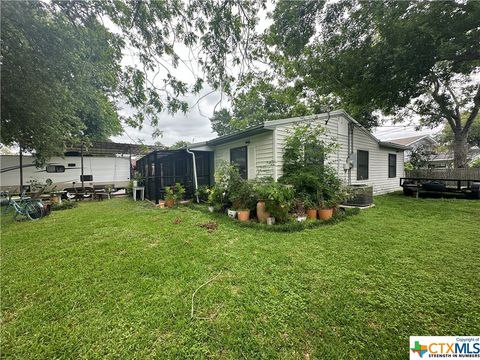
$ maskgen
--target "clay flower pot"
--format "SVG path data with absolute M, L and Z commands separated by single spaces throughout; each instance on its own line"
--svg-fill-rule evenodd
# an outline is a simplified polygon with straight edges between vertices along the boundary
M 237 217 L 239 221 L 245 222 L 249 220 L 250 214 L 250 210 L 238 210 L 237 213 Z
M 256 210 L 258 221 L 261 223 L 266 223 L 267 219 L 270 215 L 269 212 L 266 211 L 266 206 L 265 201 L 261 200 L 257 202 Z
M 317 219 L 317 209 L 308 209 L 306 210 L 307 216 L 307 218 L 310 219 Z
M 165 206 L 169 208 L 172 208 L 174 206 L 175 202 L 175 200 L 173 199 L 168 199 L 166 200 L 165 201 Z
M 322 220 L 329 220 L 333 215 L 333 208 L 328 208 L 330 209 L 319 209 L 318 214 L 319 212 L 319 218 Z

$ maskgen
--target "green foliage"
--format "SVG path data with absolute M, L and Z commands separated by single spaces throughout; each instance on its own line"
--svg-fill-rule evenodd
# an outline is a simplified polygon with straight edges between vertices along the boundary
M 428 146 L 424 145 L 421 145 L 411 150 L 410 159 L 409 163 L 412 169 L 420 169 L 427 168 L 431 158 L 435 154 L 433 150 Z
M 169 149 L 173 150 L 187 148 L 191 143 L 187 141 L 181 140 L 178 141 L 169 147 Z
M 84 137 L 105 139 L 121 132 L 121 124 L 140 128 L 148 121 L 154 128 L 153 136 L 160 134 L 159 113 L 188 112 L 189 106 L 183 97 L 188 93 L 199 94 L 205 86 L 230 94 L 234 78 L 227 69 L 247 66 L 257 56 L 254 50 L 259 38 L 252 32 L 258 22 L 258 13 L 265 5 L 265 1 L 220 3 L 213 0 L 139 2 L 135 1 L 5 1 L 1 2 L 2 44 L 2 134 L 1 141 L 6 144 L 21 143 L 26 150 L 34 152 L 39 163 L 53 155 L 62 153 L 65 144 Z M 191 87 L 173 74 L 180 64 L 192 72 L 195 84 Z M 197 66 L 191 66 L 183 59 L 185 49 L 194 52 Z M 122 104 L 132 109 L 127 117 L 119 119 L 116 104 Z M 123 60 L 123 53 L 134 54 L 129 64 Z
M 477 159 L 471 162 L 470 167 L 473 168 L 480 168 L 480 158 L 477 158 Z
M 474 120 L 472 124 L 468 133 L 467 140 L 469 146 L 475 146 L 480 147 L 480 115 L 477 115 Z M 454 139 L 454 134 L 450 126 L 447 123 L 443 128 L 437 139 L 440 143 L 450 149 L 454 148 L 453 147 Z M 461 120 L 464 126 L 468 118 L 468 113 L 463 113 Z
M 185 192 L 185 188 L 179 183 L 178 182 L 173 186 L 169 186 L 165 187 L 165 200 L 173 200 L 177 203 L 179 201 L 183 200 Z
M 206 185 L 203 185 L 198 187 L 197 194 L 199 198 L 199 201 L 204 203 L 208 202 L 209 196 L 212 191 L 212 187 L 210 187 Z
M 55 203 L 51 205 L 51 209 L 52 211 L 65 210 L 75 208 L 79 205 L 78 204 L 76 201 L 65 201 L 65 200 L 61 202 L 63 203 Z
M 252 183 L 247 180 L 242 179 L 233 186 L 229 186 L 229 199 L 232 204 L 234 209 L 239 210 L 252 210 L 256 203 L 256 199 Z
M 266 36 L 267 42 L 271 47 L 271 61 L 286 79 L 304 83 L 306 97 L 323 97 L 339 104 L 366 127 L 375 126 L 378 122 L 375 110 L 394 116 L 397 121 L 408 121 L 413 117 L 419 117 L 422 125 L 431 127 L 446 123 L 452 128 L 458 147 L 455 152 L 455 162 L 458 167 L 464 162 L 465 153 L 461 148 L 471 125 L 480 108 L 480 88 L 477 77 L 480 55 L 478 50 L 480 1 L 440 1 L 436 2 L 418 1 L 359 1 L 339 2 L 295 1 L 281 0 L 276 5 L 273 15 L 273 23 Z M 468 119 L 463 126 L 460 115 L 463 111 L 468 113 Z
M 292 203 L 294 198 L 294 189 L 290 186 L 279 183 L 272 180 L 273 181 L 265 181 L 257 185 L 255 188 L 257 195 L 257 199 L 265 201 L 266 209 L 276 220 L 276 223 L 285 223 L 289 218 L 289 213 L 292 207 Z

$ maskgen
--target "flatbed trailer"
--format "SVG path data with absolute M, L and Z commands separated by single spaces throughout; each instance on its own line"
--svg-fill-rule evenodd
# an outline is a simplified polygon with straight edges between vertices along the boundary
M 400 185 L 403 189 L 404 195 L 414 195 L 418 198 L 420 193 L 445 193 L 462 194 L 469 198 L 480 199 L 480 179 L 470 178 L 465 179 L 465 178 L 460 179 L 456 178 L 440 178 L 431 176 L 433 177 L 404 177 L 400 178 Z

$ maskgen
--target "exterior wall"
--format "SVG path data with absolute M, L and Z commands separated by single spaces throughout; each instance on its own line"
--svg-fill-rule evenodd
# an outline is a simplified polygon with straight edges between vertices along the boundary
M 258 177 L 273 176 L 273 131 L 244 138 L 224 144 L 216 146 L 214 150 L 214 156 L 215 170 L 222 161 L 230 162 L 230 150 L 238 147 L 247 146 L 247 174 L 249 179 L 254 179 Z
M 215 169 L 221 161 L 230 162 L 230 149 L 247 145 L 248 179 L 266 176 L 271 176 L 276 180 L 282 176 L 283 157 L 286 138 L 294 127 L 295 122 L 275 126 L 271 132 L 247 137 L 214 147 Z M 355 125 L 353 137 L 354 160 L 358 149 L 369 151 L 369 180 L 357 180 L 356 161 L 350 172 L 351 184 L 364 184 L 373 185 L 374 194 L 380 194 L 400 190 L 399 180 L 404 174 L 404 151 L 380 146 L 375 138 Z M 348 183 L 348 171 L 344 170 L 344 165 L 348 157 L 348 125 L 350 121 L 344 115 L 336 114 L 331 117 L 325 126 L 325 120 L 300 120 L 304 122 L 318 122 L 327 128 L 326 136 L 339 145 L 338 149 L 326 160 L 337 170 L 344 183 Z M 388 178 L 388 154 L 397 154 L 397 169 L 395 178 Z
M 399 179 L 404 175 L 404 158 L 403 151 L 394 149 L 380 147 L 377 141 L 371 136 L 361 129 L 356 126 L 354 128 L 353 140 L 354 160 L 356 157 L 357 150 L 365 150 L 369 152 L 369 180 L 357 180 L 356 165 L 356 161 L 351 171 L 351 184 L 366 184 L 373 185 L 374 194 L 380 194 L 400 190 Z M 346 185 L 348 182 L 348 171 L 344 170 L 344 166 L 348 156 L 348 126 L 349 120 L 342 115 L 338 115 L 329 119 L 326 128 L 327 131 L 326 136 L 331 139 L 340 146 L 327 160 L 332 166 L 336 168 L 340 177 Z M 282 174 L 282 162 L 286 138 L 295 125 L 294 123 L 278 126 L 275 131 L 276 135 L 276 170 L 279 178 Z M 395 178 L 388 178 L 388 154 L 397 154 L 397 169 Z M 314 120 L 320 123 L 325 127 L 325 120 Z
M 354 131 L 353 142 L 354 153 L 356 157 L 357 150 L 364 150 L 369 152 L 369 176 L 368 180 L 357 180 L 357 168 L 356 163 L 353 168 L 351 176 L 352 180 L 352 184 L 367 184 L 373 186 L 374 194 L 382 194 L 402 189 L 399 185 L 399 180 L 404 174 L 404 155 L 402 150 L 398 150 L 391 148 L 380 147 L 375 140 L 367 136 L 364 132 L 355 127 Z M 388 154 L 396 154 L 397 158 L 396 165 L 397 165 L 395 178 L 388 178 Z

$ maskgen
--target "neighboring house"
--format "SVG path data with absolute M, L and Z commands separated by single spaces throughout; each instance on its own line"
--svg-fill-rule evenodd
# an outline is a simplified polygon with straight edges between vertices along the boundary
M 198 185 L 213 185 L 213 175 L 215 167 L 223 161 L 235 163 L 244 177 L 250 179 L 269 176 L 276 180 L 282 176 L 283 155 L 286 137 L 296 124 L 310 122 L 321 124 L 327 129 L 327 136 L 339 144 L 338 150 L 328 159 L 337 170 L 340 177 L 346 184 L 372 184 L 375 195 L 400 189 L 398 180 L 404 175 L 404 151 L 409 149 L 407 146 L 381 141 L 376 138 L 343 110 L 338 110 L 329 113 L 271 121 L 228 135 L 222 136 L 206 142 L 194 144 L 183 150 L 162 150 L 153 152 L 137 161 L 137 167 L 146 179 L 146 197 L 158 201 L 163 195 L 163 188 L 179 181 L 191 190 L 194 185 L 194 172 L 197 172 Z M 195 156 L 196 170 L 192 165 L 192 156 Z
M 405 151 L 405 162 L 409 162 L 412 151 L 416 150 L 420 147 L 424 147 L 433 151 L 434 147 L 439 144 L 429 135 L 419 135 L 415 136 L 394 139 L 389 141 L 393 143 L 401 145 L 410 147 L 411 149 Z
M 429 160 L 428 167 L 437 169 L 454 168 L 454 156 L 453 152 L 446 152 L 444 153 L 439 153 L 431 155 Z M 467 166 L 471 164 L 475 161 L 480 158 L 480 149 L 477 147 L 473 147 L 469 149 L 467 156 Z

